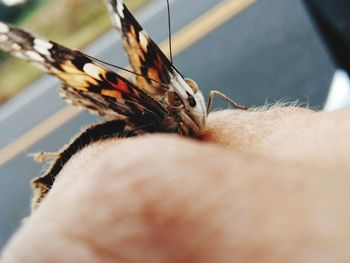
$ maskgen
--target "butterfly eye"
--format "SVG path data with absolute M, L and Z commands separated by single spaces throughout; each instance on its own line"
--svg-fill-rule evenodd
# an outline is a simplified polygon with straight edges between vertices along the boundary
M 184 104 L 183 103 L 180 97 L 174 92 L 169 92 L 167 96 L 168 98 L 168 103 L 171 105 L 169 106 L 175 107 L 179 107 Z
M 198 92 L 199 88 L 195 81 L 191 80 L 193 79 L 186 78 L 185 80 L 186 82 L 190 87 L 194 93 L 195 94 Z

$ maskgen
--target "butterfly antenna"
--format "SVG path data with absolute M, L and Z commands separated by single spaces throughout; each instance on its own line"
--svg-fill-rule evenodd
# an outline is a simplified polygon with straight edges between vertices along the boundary
M 167 5 L 168 21 L 168 29 L 169 39 L 168 37 L 169 41 L 169 51 L 171 64 L 173 64 L 173 60 L 172 47 L 172 40 L 171 23 L 171 18 L 170 5 L 169 0 L 167 0 Z
M 99 59 L 86 54 L 84 54 L 88 57 L 101 63 L 114 68 L 130 73 L 135 75 L 140 76 L 148 80 L 153 81 L 159 84 L 164 87 L 168 88 L 170 87 L 165 84 L 152 78 L 145 76 L 141 74 L 116 65 L 103 61 Z

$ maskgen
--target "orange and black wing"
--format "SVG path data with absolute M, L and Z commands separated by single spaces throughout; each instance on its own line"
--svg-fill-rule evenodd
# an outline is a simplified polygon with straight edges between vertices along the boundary
M 15 56 L 26 60 L 37 66 L 43 70 L 59 78 L 63 83 L 62 94 L 65 99 L 72 103 L 91 110 L 109 119 L 125 119 L 134 126 L 156 126 L 162 123 L 167 113 L 163 106 L 146 93 L 121 76 L 99 64 L 95 60 L 79 51 L 69 49 L 53 42 L 37 38 L 33 36 L 29 33 L 18 28 L 0 22 L 0 49 L 1 49 Z
M 184 78 L 150 37 L 143 29 L 125 5 L 122 0 L 105 0 L 113 21 L 114 26 L 121 34 L 124 47 L 128 54 L 130 62 L 134 70 L 137 74 L 137 86 L 149 94 L 166 108 L 170 111 L 173 111 L 173 116 L 177 116 L 177 121 L 183 128 L 181 132 L 183 134 L 193 133 L 198 135 L 203 133 L 206 117 L 206 108 L 203 96 L 196 83 L 192 80 Z
M 143 76 L 136 76 L 138 87 L 155 97 L 162 97 L 167 90 L 176 76 L 180 75 L 172 64 L 165 55 L 150 37 L 143 29 L 128 9 L 121 0 L 105 0 L 115 27 L 121 34 L 124 47 L 127 52 L 131 66 L 132 66 L 134 71 Z M 156 82 L 151 80 L 151 79 L 156 80 Z

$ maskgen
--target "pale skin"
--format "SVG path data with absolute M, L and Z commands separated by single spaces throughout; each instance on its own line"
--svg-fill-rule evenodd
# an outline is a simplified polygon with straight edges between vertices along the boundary
M 2 262 L 44 262 L 229 262 L 350 262 L 350 210 L 348 204 L 350 197 L 350 110 L 325 113 L 299 108 L 277 108 L 264 111 L 221 111 L 210 115 L 205 140 L 199 141 L 168 135 L 151 135 L 128 139 L 119 139 L 93 144 L 76 155 L 63 169 L 45 200 L 24 223 L 3 251 Z

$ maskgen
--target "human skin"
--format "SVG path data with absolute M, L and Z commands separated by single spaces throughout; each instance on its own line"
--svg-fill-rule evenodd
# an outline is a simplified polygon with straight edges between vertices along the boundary
M 350 262 L 350 212 L 348 208 L 350 177 L 350 109 L 330 113 L 316 112 L 300 108 L 274 108 L 262 111 L 223 111 L 211 114 L 208 121 L 206 136 L 203 140 L 188 139 L 173 135 L 149 135 L 136 138 L 111 140 L 92 144 L 74 156 L 61 171 L 53 187 L 43 202 L 24 223 L 3 251 L 2 262 L 36 262 L 234 262 Z

